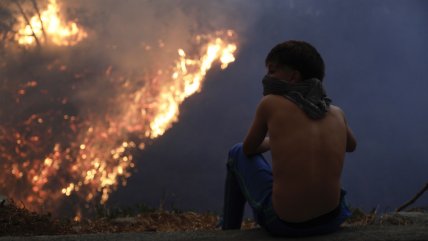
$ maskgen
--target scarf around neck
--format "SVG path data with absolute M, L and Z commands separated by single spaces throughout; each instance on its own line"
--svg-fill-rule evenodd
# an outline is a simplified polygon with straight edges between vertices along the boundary
M 294 102 L 301 109 L 312 119 L 320 119 L 324 117 L 329 108 L 331 101 L 327 96 L 324 88 L 321 81 L 316 78 L 307 79 L 293 84 L 276 78 L 271 77 L 266 75 L 263 79 L 263 95 L 271 94 L 284 96 L 286 98 Z

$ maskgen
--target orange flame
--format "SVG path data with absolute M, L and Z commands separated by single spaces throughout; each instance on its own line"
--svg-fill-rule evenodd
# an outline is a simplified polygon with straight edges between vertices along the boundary
M 212 63 L 216 60 L 220 60 L 222 69 L 226 68 L 228 64 L 234 61 L 234 57 L 233 54 L 237 48 L 236 44 L 228 43 L 217 37 L 209 42 L 207 45 L 205 54 L 199 59 L 186 58 L 186 54 L 184 50 L 180 49 L 177 51 L 180 57 L 176 64 L 171 77 L 174 81 L 169 85 L 164 86 L 160 92 L 162 93 L 158 98 L 157 110 L 154 118 L 150 123 L 150 137 L 155 138 L 161 135 L 170 127 L 172 123 L 176 121 L 179 113 L 179 106 L 184 100 L 184 99 L 201 90 L 201 84 L 207 72 L 211 67 Z M 228 33 L 232 35 L 234 33 L 230 32 Z
M 56 0 L 49 0 L 49 3 L 46 9 L 40 12 L 40 18 L 36 15 L 30 18 L 28 24 L 21 17 L 21 27 L 15 36 L 15 38 L 20 45 L 33 46 L 36 42 L 35 37 L 45 43 L 47 40 L 43 38 L 43 30 L 51 42 L 59 46 L 73 46 L 88 36 L 86 32 L 82 29 L 74 22 L 70 22 L 64 23 L 64 20 L 60 18 L 60 11 Z

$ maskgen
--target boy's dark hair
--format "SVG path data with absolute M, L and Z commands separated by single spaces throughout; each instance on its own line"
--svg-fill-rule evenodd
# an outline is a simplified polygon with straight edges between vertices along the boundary
M 272 64 L 276 68 L 281 68 L 287 66 L 299 71 L 301 74 L 303 79 L 316 78 L 323 80 L 325 73 L 325 67 L 324 62 L 321 56 L 317 50 L 313 46 L 306 42 L 302 41 L 291 40 L 279 44 L 274 47 L 269 53 L 266 58 L 265 62 L 266 66 Z

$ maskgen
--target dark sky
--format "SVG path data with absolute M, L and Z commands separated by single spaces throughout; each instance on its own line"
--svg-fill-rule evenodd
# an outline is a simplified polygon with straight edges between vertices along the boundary
M 347 155 L 342 178 L 343 187 L 349 191 L 348 199 L 351 205 L 369 210 L 378 206 L 380 211 L 392 210 L 414 195 L 428 180 L 428 127 L 426 123 L 428 116 L 427 99 L 428 81 L 426 74 L 428 67 L 428 2 L 412 0 L 364 1 L 317 0 L 307 1 L 252 0 L 243 2 L 249 6 L 235 7 L 227 13 L 250 23 L 245 30 L 238 30 L 241 42 L 236 62 L 223 71 L 216 69 L 209 73 L 201 93 L 191 96 L 181 107 L 180 120 L 163 136 L 154 140 L 138 157 L 137 165 L 138 171 L 130 178 L 127 186 L 121 188 L 112 195 L 109 204 L 114 205 L 131 205 L 142 202 L 157 207 L 163 198 L 167 205 L 186 210 L 204 210 L 220 212 L 222 206 L 225 165 L 228 150 L 234 143 L 242 141 L 251 122 L 255 108 L 262 95 L 261 79 L 265 72 L 263 62 L 268 51 L 277 43 L 291 39 L 305 40 L 313 44 L 322 55 L 326 63 L 326 88 L 335 105 L 339 106 L 345 111 L 348 121 L 358 140 L 357 152 Z M 428 193 L 414 205 L 428 207 Z

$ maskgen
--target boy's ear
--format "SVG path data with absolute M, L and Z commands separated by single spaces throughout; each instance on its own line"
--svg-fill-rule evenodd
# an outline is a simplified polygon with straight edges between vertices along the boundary
M 300 71 L 296 70 L 292 70 L 290 78 L 290 82 L 295 83 L 302 81 L 302 77 Z
M 276 65 L 272 63 L 268 63 L 267 66 L 268 74 L 271 74 L 275 72 L 276 70 Z

